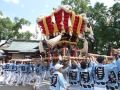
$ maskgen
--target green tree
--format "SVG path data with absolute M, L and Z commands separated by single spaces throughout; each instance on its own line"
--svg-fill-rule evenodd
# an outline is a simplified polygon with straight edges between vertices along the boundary
M 15 17 L 14 20 L 12 20 L 8 17 L 0 17 L 0 40 L 3 39 L 9 40 L 10 39 L 19 39 L 20 35 L 19 37 L 20 34 L 22 36 L 21 34 L 23 34 L 23 38 L 21 37 L 20 39 L 28 39 L 26 40 L 31 39 L 29 38 L 33 35 L 29 32 L 21 33 L 19 33 L 19 29 L 23 28 L 22 27 L 22 25 L 30 25 L 30 22 L 27 20 L 23 18 L 21 18 Z M 3 16 L 2 12 L 0 12 L 0 15 Z
M 89 10 L 90 18 L 89 16 L 90 21 L 92 24 L 95 36 L 96 39 L 94 48 L 94 52 L 97 53 L 104 53 L 101 51 L 104 51 L 104 47 L 103 49 L 105 43 L 107 39 L 106 37 L 107 35 L 106 36 L 107 22 L 107 7 L 103 5 L 105 4 L 102 3 L 96 3 L 94 7 L 90 7 L 90 12 Z
M 91 14 L 91 21 L 94 22 L 95 22 L 93 26 L 94 32 L 96 39 L 96 43 L 94 52 L 98 53 L 99 52 L 103 54 L 107 54 L 107 53 L 109 46 L 111 46 L 115 48 L 119 48 L 120 44 L 120 25 L 119 27 L 120 23 L 119 19 L 120 15 L 120 3 L 118 3 L 114 4 L 111 8 L 107 9 L 106 5 L 105 7 L 103 3 L 96 3 L 94 7 L 90 9 L 91 11 L 90 10 Z
M 20 19 L 17 17 L 15 17 L 14 20 L 14 24 L 12 30 L 14 31 L 13 34 L 17 36 L 18 34 L 19 36 L 19 34 L 18 30 L 22 28 L 22 25 L 30 25 L 30 22 L 24 19 L 25 18 L 20 18 Z
M 9 17 L 5 17 L 7 18 L 0 18 L 0 40 L 3 39 L 13 38 L 10 36 L 13 36 L 12 33 L 13 24 Z
M 119 19 L 120 15 L 120 3 L 115 3 L 112 7 L 108 8 L 102 3 L 98 3 L 98 2 L 93 6 L 95 7 L 90 6 L 90 4 L 89 0 L 62 0 L 62 4 L 67 4 L 72 6 L 73 10 L 77 13 L 86 12 L 90 22 L 92 25 L 94 31 L 95 39 L 96 39 L 95 41 L 94 48 L 93 52 L 96 53 L 103 54 L 107 54 L 108 48 L 110 46 L 114 47 L 115 48 L 119 48 L 120 44 L 120 17 Z M 83 4 L 82 3 L 84 2 L 80 2 L 83 1 L 87 3 Z
M 87 12 L 89 8 L 88 9 L 90 2 L 90 0 L 63 0 L 61 3 L 64 5 L 68 4 L 68 5 L 72 6 L 73 10 L 78 14 Z
M 17 39 L 22 40 L 22 39 L 25 40 L 29 40 L 32 35 L 33 34 L 28 31 L 25 32 L 19 33 L 19 36 L 18 34 Z

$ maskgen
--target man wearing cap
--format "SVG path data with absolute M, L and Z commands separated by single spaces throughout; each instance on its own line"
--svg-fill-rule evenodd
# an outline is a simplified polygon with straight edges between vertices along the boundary
M 56 70 L 53 74 L 51 78 L 51 85 L 50 89 L 53 90 L 68 90 L 68 84 L 66 80 L 65 81 L 64 77 L 62 73 L 62 68 L 64 66 L 58 63 L 55 65 L 55 70 Z

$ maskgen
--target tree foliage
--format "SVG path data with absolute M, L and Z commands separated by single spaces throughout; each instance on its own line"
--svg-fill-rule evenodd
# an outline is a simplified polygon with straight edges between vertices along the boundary
M 90 22 L 92 25 L 94 32 L 95 40 L 96 38 L 94 45 L 93 45 L 94 47 L 92 51 L 92 53 L 107 54 L 109 48 L 112 47 L 116 48 L 120 48 L 120 3 L 116 3 L 111 7 L 109 8 L 102 3 L 97 2 L 94 6 L 92 6 L 90 5 L 90 1 L 88 0 L 63 0 L 62 3 L 63 4 L 67 4 L 72 6 L 73 10 L 77 13 L 86 12 L 87 16 L 88 17 Z M 81 3 L 85 2 L 85 4 L 83 4 Z
M 76 13 L 80 14 L 78 13 L 83 13 L 87 12 L 89 8 L 88 8 L 90 1 L 91 0 L 63 0 L 61 3 L 65 5 L 66 4 L 70 5 L 70 7 L 71 5 L 73 9 Z
M 17 39 L 22 40 L 20 39 L 29 40 L 32 35 L 33 34 L 28 31 L 20 33 L 19 33 L 17 37 Z
M 8 17 L 4 17 L 4 16 L 0 10 L 0 17 L 1 15 L 0 20 L 0 40 L 5 39 L 5 40 L 12 39 L 26 39 L 24 40 L 28 39 L 26 40 L 31 39 L 29 38 L 33 35 L 29 32 L 20 33 L 19 30 L 20 29 L 22 28 L 22 25 L 30 25 L 30 22 L 27 20 L 23 18 L 21 18 L 15 17 L 14 20 L 12 20 Z

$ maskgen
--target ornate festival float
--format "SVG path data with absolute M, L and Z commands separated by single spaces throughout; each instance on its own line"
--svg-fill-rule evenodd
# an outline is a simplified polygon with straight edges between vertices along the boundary
M 88 42 L 89 40 L 94 41 L 93 33 L 92 28 L 85 13 L 79 14 L 75 14 L 75 13 L 70 6 L 66 5 L 63 5 L 54 10 L 54 11 L 51 15 L 42 17 L 38 17 L 37 22 L 37 24 L 39 28 L 42 33 L 42 40 L 40 44 L 40 51 L 41 54 L 45 60 L 50 60 L 51 58 L 53 59 L 66 60 L 68 56 L 72 59 L 82 59 L 82 54 L 83 54 L 87 55 L 88 51 Z M 41 49 L 42 46 L 44 49 L 45 50 Z
M 46 67 L 50 61 L 51 60 L 61 60 L 61 61 L 70 59 L 73 60 L 80 60 L 85 59 L 82 55 L 86 56 L 88 55 L 88 43 L 89 41 L 94 42 L 94 35 L 92 29 L 92 28 L 87 17 L 85 13 L 81 14 L 75 14 L 75 13 L 70 6 L 67 5 L 61 6 L 54 10 L 54 11 L 51 15 L 42 17 L 38 17 L 37 22 L 37 26 L 38 26 L 40 31 L 41 31 L 42 40 L 40 41 L 39 48 L 40 54 L 40 58 L 31 59 L 27 59 L 21 60 L 23 59 L 18 59 L 10 60 L 11 62 L 20 62 L 17 64 L 24 65 L 19 67 L 24 67 L 20 72 L 16 70 L 17 74 L 15 75 L 16 74 L 12 71 L 7 70 L 11 73 L 13 72 L 13 74 L 15 77 L 16 79 L 13 78 L 14 80 L 10 79 L 12 80 L 12 88 L 11 87 L 11 85 L 6 87 L 6 85 L 2 86 L 3 90 L 10 90 L 8 89 L 14 90 L 18 89 L 19 90 L 33 90 L 33 86 L 35 87 L 34 89 L 40 88 L 44 86 L 41 85 L 41 81 L 39 81 L 40 77 L 44 78 L 46 77 L 43 77 L 46 72 L 47 69 L 43 70 L 45 68 L 41 68 L 41 66 L 44 67 L 42 66 Z M 36 65 L 39 67 L 38 63 L 39 64 L 41 65 L 40 68 L 42 70 L 43 76 L 40 71 L 37 71 L 39 69 L 36 69 L 37 74 L 36 72 L 35 74 L 34 70 L 33 70 L 28 74 L 21 72 L 22 71 L 26 71 L 27 73 L 27 69 L 25 69 L 25 68 L 27 64 L 31 65 L 31 66 L 28 67 L 31 68 L 32 66 L 32 65 Z M 30 82 L 24 85 L 29 85 L 32 87 L 25 86 L 24 88 L 21 83 L 17 86 L 15 86 L 17 81 L 15 80 L 17 79 L 19 82 L 19 78 L 17 77 L 20 77 L 20 81 L 23 83 L 26 79 L 27 80 Z M 95 54 L 91 54 L 89 53 L 91 55 L 95 57 L 97 57 L 101 55 Z M 34 77 L 32 76 L 37 76 L 37 79 L 36 77 L 32 79 L 29 81 L 29 79 L 31 78 L 28 76 Z M 111 58 L 113 58 L 109 56 L 107 56 L 105 57 Z M 42 61 L 44 60 L 48 61 L 46 62 Z M 22 78 L 23 80 L 23 81 L 21 80 Z M 20 74 L 21 76 L 18 75 Z M 114 51 L 116 51 L 115 49 Z M 15 64 L 17 63 L 13 63 Z M 39 72 L 39 74 L 37 73 Z M 32 84 L 31 82 L 32 80 Z

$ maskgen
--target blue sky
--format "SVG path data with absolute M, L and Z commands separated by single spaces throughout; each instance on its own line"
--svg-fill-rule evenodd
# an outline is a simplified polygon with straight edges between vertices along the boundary
M 0 0 L 0 9 L 3 13 L 4 15 L 12 17 L 12 18 L 16 16 L 18 17 L 22 17 L 25 18 L 34 24 L 35 24 L 36 19 L 38 16 L 45 15 L 49 15 L 52 11 L 53 8 L 59 6 L 61 4 L 61 0 Z M 114 3 L 113 1 L 115 0 L 91 0 L 91 4 L 94 5 L 95 2 L 99 1 L 104 3 L 109 6 L 110 6 Z
M 58 7 L 61 3 L 61 0 L 0 0 L 0 10 L 3 12 L 4 16 L 8 16 L 12 18 L 14 18 L 16 16 L 22 18 L 22 17 L 28 20 L 32 23 L 31 26 L 27 27 L 29 26 L 23 26 L 22 30 L 20 31 L 29 31 L 33 33 L 35 33 L 35 29 L 36 21 L 37 17 L 45 15 L 47 15 L 51 14 L 51 13 L 53 9 L 54 8 Z M 94 4 L 98 1 L 103 3 L 109 7 L 113 5 L 114 2 L 115 4 L 114 0 L 89 0 L 91 1 L 91 5 L 94 6 Z
M 41 15 L 46 15 L 50 13 L 51 13 L 53 7 L 58 7 L 56 6 L 60 5 L 61 0 L 0 0 L 0 9 L 3 13 L 4 15 L 12 17 L 18 16 L 16 17 L 23 17 L 32 22 L 33 23 L 35 23 L 37 17 Z

